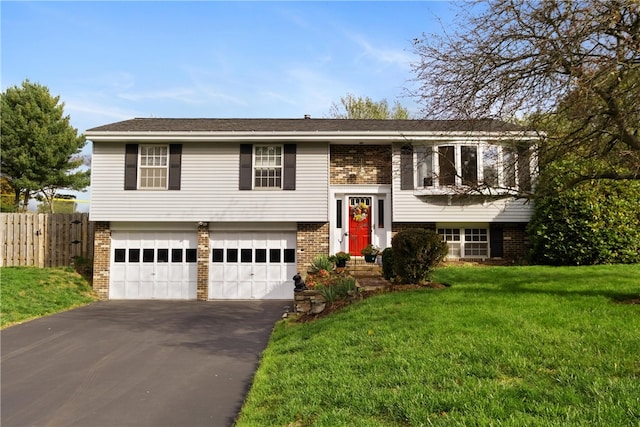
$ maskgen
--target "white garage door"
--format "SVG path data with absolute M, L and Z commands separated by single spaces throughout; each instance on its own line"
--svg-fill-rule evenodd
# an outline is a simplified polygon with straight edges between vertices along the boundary
M 113 231 L 111 243 L 111 266 L 109 299 L 196 299 L 197 277 L 197 235 L 192 232 L 135 232 Z
M 292 278 L 296 273 L 296 232 L 212 232 L 210 240 L 211 256 L 211 267 L 209 273 L 209 299 L 292 299 L 294 286 Z

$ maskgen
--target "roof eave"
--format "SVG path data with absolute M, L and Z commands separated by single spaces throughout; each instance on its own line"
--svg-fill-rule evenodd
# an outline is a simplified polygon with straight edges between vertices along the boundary
M 301 141 L 352 141 L 356 142 L 361 140 L 387 142 L 432 140 L 458 138 L 465 139 L 537 139 L 541 136 L 537 132 L 525 131 L 388 131 L 250 131 L 132 131 L 127 132 L 111 131 L 89 131 L 84 134 L 86 138 L 95 142 L 112 141 L 216 141 Z

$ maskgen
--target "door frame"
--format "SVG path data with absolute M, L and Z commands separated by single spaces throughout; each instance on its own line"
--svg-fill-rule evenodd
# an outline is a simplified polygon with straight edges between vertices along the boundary
M 348 232 L 349 228 L 349 199 L 353 197 L 371 197 L 371 207 L 370 211 L 371 221 L 370 233 L 371 243 L 383 249 L 391 245 L 392 233 L 392 216 L 391 185 L 336 185 L 330 187 L 329 222 L 330 230 L 329 234 L 330 240 L 330 255 L 341 251 L 348 252 L 349 248 Z M 383 208 L 382 217 L 379 216 L 379 205 Z M 351 254 L 357 256 L 361 254 Z

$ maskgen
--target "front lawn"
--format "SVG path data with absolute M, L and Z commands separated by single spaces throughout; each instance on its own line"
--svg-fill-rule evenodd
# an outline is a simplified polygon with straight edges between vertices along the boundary
M 640 296 L 640 265 L 580 267 L 449 267 L 438 270 L 433 280 L 452 285 L 444 290 L 426 289 L 392 293 L 369 298 L 328 317 L 310 323 L 280 322 L 275 328 L 236 426 L 400 426 L 445 425 L 557 426 L 564 425 L 637 426 L 640 422 L 640 305 L 634 304 Z
M 1 291 L 1 304 L 0 327 L 5 327 L 12 324 L 55 313 L 92 302 L 97 299 L 88 282 L 71 268 L 4 267 L 0 269 Z

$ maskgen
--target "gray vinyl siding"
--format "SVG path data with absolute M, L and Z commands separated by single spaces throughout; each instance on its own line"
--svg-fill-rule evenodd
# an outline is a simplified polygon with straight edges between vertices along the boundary
M 534 205 L 523 200 L 507 199 L 494 200 L 483 203 L 481 197 L 462 202 L 452 201 L 450 206 L 445 196 L 427 196 L 415 197 L 412 190 L 400 190 L 398 186 L 394 186 L 393 207 L 393 222 L 526 222 L 530 220 Z
M 94 142 L 92 165 L 92 190 L 90 216 L 93 221 L 142 221 L 271 222 L 275 221 L 312 222 L 328 222 L 328 149 L 328 143 L 318 142 L 297 144 L 296 187 L 295 191 L 271 190 L 258 190 L 242 191 L 238 190 L 239 176 L 239 143 L 201 142 L 184 142 L 182 148 L 181 190 L 146 190 L 124 191 L 124 166 L 125 142 Z

